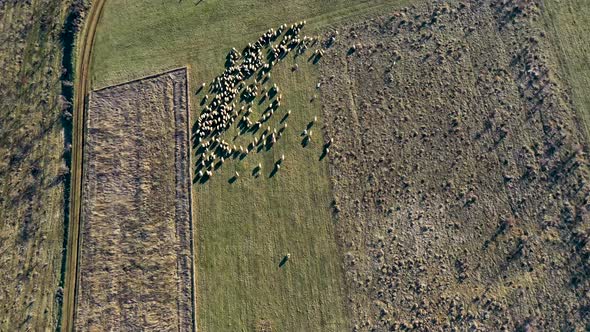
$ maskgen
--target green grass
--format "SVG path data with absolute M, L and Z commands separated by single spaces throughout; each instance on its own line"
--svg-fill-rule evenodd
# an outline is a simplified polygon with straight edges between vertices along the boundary
M 273 70 L 274 80 L 291 88 L 282 90 L 287 105 L 272 118 L 275 124 L 289 107 L 294 110 L 287 122 L 289 127 L 270 151 L 252 152 L 243 160 L 236 159 L 225 163 L 220 172 L 204 185 L 195 185 L 196 226 L 198 253 L 198 322 L 204 331 L 211 331 L 252 329 L 258 320 L 271 320 L 275 329 L 281 331 L 342 331 L 346 326 L 340 262 L 334 237 L 330 211 L 330 196 L 326 160 L 320 163 L 319 158 L 322 148 L 319 126 L 314 126 L 314 141 L 307 148 L 302 148 L 300 133 L 319 111 L 319 104 L 309 102 L 309 97 L 315 93 L 313 71 L 304 71 L 291 74 L 287 64 L 282 64 L 280 70 Z M 271 178 L 270 174 L 282 154 L 286 156 L 280 170 Z M 277 266 L 286 253 L 291 253 L 291 258 L 282 270 Z M 257 178 L 251 174 L 259 162 L 263 165 L 261 175 Z M 228 182 L 236 170 L 240 173 L 240 178 L 233 185 Z
M 544 1 L 545 7 L 543 24 L 549 32 L 549 36 L 557 52 L 557 61 L 559 65 L 559 72 L 566 83 L 569 86 L 574 106 L 578 112 L 578 116 L 583 120 L 582 127 L 590 139 L 590 7 L 587 0 L 563 0 L 559 1 Z
M 310 102 L 318 77 L 317 67 L 307 63 L 306 56 L 298 59 L 300 70 L 294 74 L 290 72 L 291 63 L 282 63 L 273 70 L 273 81 L 280 86 L 283 97 L 282 105 L 271 121 L 275 125 L 287 109 L 293 110 L 284 135 L 270 151 L 253 152 L 242 161 L 232 160 L 225 163 L 208 183 L 194 185 L 195 246 L 197 278 L 197 324 L 200 331 L 231 331 L 254 330 L 260 321 L 270 321 L 274 331 L 339 331 L 348 330 L 341 260 L 336 243 L 330 209 L 331 196 L 327 160 L 318 160 L 322 149 L 321 117 L 314 128 L 314 142 L 306 148 L 302 147 L 300 133 L 314 116 L 320 117 L 321 101 Z M 231 47 L 242 48 L 269 28 L 306 19 L 308 23 L 302 34 L 314 35 L 343 20 L 359 19 L 363 16 L 397 6 L 406 1 L 357 1 L 343 0 L 321 1 L 300 0 L 282 1 L 203 1 L 199 6 L 190 1 L 174 2 L 170 1 L 108 0 L 97 33 L 92 66 L 92 86 L 97 88 L 188 64 L 190 69 L 191 92 L 202 82 L 207 82 L 222 72 L 226 54 Z M 270 179 L 269 174 L 282 153 L 287 157 L 280 171 Z M 259 162 L 263 165 L 262 175 L 256 179 L 251 171 Z M 277 266 L 286 253 L 293 255 L 285 267 L 281 269 Z M 199 110 L 200 95 L 192 100 L 193 117 Z M 236 170 L 242 175 L 233 185 L 227 182 Z M 226 135 L 224 139 L 229 140 L 234 136 Z
M 220 72 L 227 53 L 232 46 L 237 48 L 257 39 L 261 34 L 271 27 L 275 28 L 284 23 L 291 23 L 306 19 L 308 23 L 304 32 L 310 35 L 342 20 L 359 19 L 364 15 L 381 11 L 387 8 L 398 7 L 400 3 L 411 2 L 407 0 L 377 0 L 363 1 L 339 0 L 317 1 L 309 0 L 219 1 L 204 0 L 198 5 L 186 0 L 180 2 L 164 0 L 108 0 L 97 33 L 93 54 L 92 87 L 97 88 L 151 74 L 162 70 L 189 64 L 193 65 L 191 77 L 197 80 L 209 79 Z

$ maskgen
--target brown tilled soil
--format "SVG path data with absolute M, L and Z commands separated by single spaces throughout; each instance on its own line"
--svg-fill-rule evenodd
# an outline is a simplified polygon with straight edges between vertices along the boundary
M 188 132 L 187 74 L 185 68 L 157 76 L 96 91 L 91 94 L 87 117 L 80 260 L 75 325 L 78 330 L 111 330 L 130 331 L 134 330 L 181 331 L 192 330 L 194 309 L 192 297 L 193 282 L 191 214 Z
M 327 137 L 335 139 L 329 156 L 334 195 L 334 210 L 349 294 L 348 303 L 355 331 L 405 329 L 414 330 L 582 330 L 590 328 L 589 243 L 588 198 L 588 168 L 585 144 L 566 90 L 556 73 L 554 56 L 543 32 L 534 23 L 543 8 L 533 1 L 487 1 L 428 2 L 352 26 L 340 26 L 336 44 L 323 57 L 322 91 Z

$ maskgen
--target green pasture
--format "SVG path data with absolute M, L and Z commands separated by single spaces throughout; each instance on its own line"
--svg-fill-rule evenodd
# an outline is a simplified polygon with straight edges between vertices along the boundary
M 318 74 L 317 66 L 307 61 L 309 54 L 296 59 L 292 57 L 276 66 L 268 85 L 279 84 L 283 98 L 281 106 L 267 125 L 280 128 L 279 121 L 288 109 L 292 110 L 287 129 L 272 149 L 252 152 L 244 159 L 227 160 L 208 182 L 195 184 L 193 189 L 197 291 L 197 324 L 200 331 L 231 331 L 254 330 L 269 326 L 275 331 L 347 331 L 346 302 L 340 253 L 337 248 L 330 208 L 331 198 L 327 159 L 319 160 L 323 150 L 321 100 L 311 98 L 320 93 L 316 89 Z M 108 0 L 97 32 L 92 65 L 92 87 L 98 88 L 185 65 L 190 66 L 191 92 L 195 92 L 202 82 L 208 82 L 223 71 L 225 58 L 231 47 L 242 49 L 249 42 L 254 42 L 265 30 L 306 19 L 307 24 L 302 34 L 315 37 L 343 20 L 358 20 L 367 15 L 400 6 L 403 1 L 298 0 L 284 1 L 218 1 Z M 315 116 L 319 116 L 318 122 L 312 127 L 313 139 L 307 147 L 303 147 L 301 133 Z M 192 97 L 193 119 L 199 114 L 201 93 Z M 237 137 L 235 144 L 246 146 L 254 136 L 248 134 Z M 284 154 L 285 159 L 280 170 L 270 178 L 275 162 Z M 279 262 L 289 252 L 292 258 L 280 269 Z M 258 177 L 252 176 L 252 171 L 261 162 L 262 170 Z M 241 177 L 234 183 L 228 182 L 237 170 Z M 291 68 L 296 61 L 300 69 L 292 73 Z M 233 132 L 223 138 L 232 141 Z

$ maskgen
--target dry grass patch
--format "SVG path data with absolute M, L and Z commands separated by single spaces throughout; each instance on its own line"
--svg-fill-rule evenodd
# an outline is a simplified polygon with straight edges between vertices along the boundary
M 360 330 L 530 330 L 587 330 L 590 286 L 589 273 L 588 165 L 583 146 L 585 137 L 562 83 L 551 68 L 552 46 L 543 31 L 534 27 L 530 20 L 539 19 L 540 7 L 533 1 L 451 1 L 434 5 L 424 3 L 362 23 L 342 27 L 340 45 L 326 53 L 322 89 L 328 137 L 334 138 L 330 168 L 335 197 L 334 208 L 351 303 L 353 324 Z
M 189 170 L 187 73 L 184 68 L 149 78 L 92 92 L 88 109 L 85 157 L 78 295 L 75 322 L 79 330 L 192 330 L 194 309 L 192 296 L 192 242 L 190 204 L 190 174 Z
M 64 158 L 64 130 L 60 95 L 62 91 L 60 81 L 63 54 L 60 35 L 68 1 L 0 1 L 0 127 L 0 331 L 44 331 L 54 329 L 57 323 L 61 301 L 60 275 L 62 264 L 64 229 L 64 183 L 69 174 Z

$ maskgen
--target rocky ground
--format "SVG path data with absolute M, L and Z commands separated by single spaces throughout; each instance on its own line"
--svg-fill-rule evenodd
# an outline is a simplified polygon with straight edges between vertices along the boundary
M 321 91 L 324 107 L 326 139 L 334 139 L 329 155 L 334 197 L 333 208 L 349 293 L 348 304 L 355 330 L 540 330 L 582 330 L 590 328 L 589 233 L 588 208 L 588 171 L 586 143 L 567 92 L 555 69 L 556 60 L 544 32 L 534 23 L 543 8 L 536 1 L 481 1 L 437 1 L 419 4 L 354 25 L 339 26 L 332 33 L 337 39 L 323 57 Z

